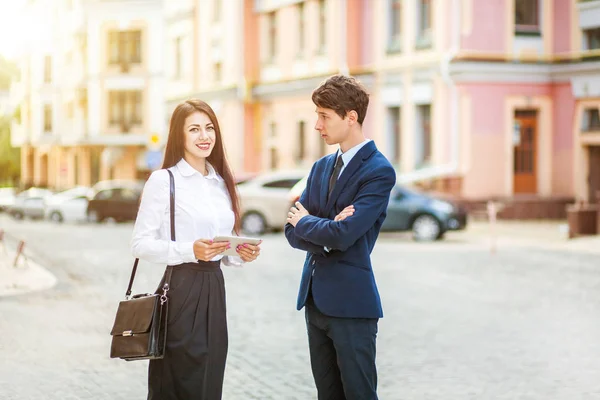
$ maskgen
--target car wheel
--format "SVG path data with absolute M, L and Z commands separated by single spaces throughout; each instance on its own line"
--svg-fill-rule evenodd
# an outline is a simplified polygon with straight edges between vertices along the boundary
M 241 226 L 242 224 L 242 230 L 248 234 L 252 235 L 256 235 L 263 234 L 266 230 L 267 227 L 265 218 L 258 212 L 249 212 L 242 217 Z
M 414 240 L 419 241 L 433 241 L 439 238 L 442 234 L 441 229 L 441 225 L 439 221 L 434 216 L 427 214 L 422 214 L 417 217 L 413 222 L 412 227 L 413 236 Z
M 14 218 L 18 220 L 23 220 L 24 218 L 24 213 L 20 211 L 16 211 L 12 212 L 13 219 Z
M 64 219 L 62 215 L 59 211 L 55 211 L 50 214 L 50 220 L 56 223 L 61 223 L 65 220 Z
M 98 211 L 92 210 L 87 212 L 87 218 L 88 222 L 96 223 L 101 222 L 101 220 L 97 212 Z

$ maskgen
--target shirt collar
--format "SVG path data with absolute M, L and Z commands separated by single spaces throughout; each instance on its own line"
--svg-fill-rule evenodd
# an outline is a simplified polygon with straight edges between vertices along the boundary
M 364 141 L 353 147 L 345 152 L 342 153 L 340 148 L 339 150 L 338 148 L 338 154 L 337 152 L 336 159 L 341 154 L 342 158 L 343 161 L 345 166 L 349 164 L 353 157 L 358 153 L 360 149 L 370 141 L 370 139 L 365 139 Z
M 198 174 L 204 178 L 209 179 L 214 179 L 218 181 L 223 181 L 223 179 L 218 175 L 216 171 L 210 163 L 206 160 L 206 165 L 208 173 L 205 177 L 200 172 L 196 170 L 183 158 L 176 164 L 179 171 L 182 176 L 187 177 L 191 176 L 195 174 Z

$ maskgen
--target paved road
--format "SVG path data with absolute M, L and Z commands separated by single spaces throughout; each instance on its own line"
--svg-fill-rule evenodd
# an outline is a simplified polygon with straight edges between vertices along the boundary
M 480 241 L 470 241 L 459 235 L 450 235 L 445 243 L 415 244 L 402 235 L 382 236 L 374 252 L 376 274 L 384 304 L 385 318 L 380 321 L 378 345 L 379 393 L 382 400 L 419 399 L 459 400 L 466 399 L 600 399 L 600 262 L 597 255 L 503 246 L 497 255 L 490 255 Z M 15 222 L 0 214 L 0 228 L 26 241 L 31 256 L 55 274 L 59 282 L 52 290 L 15 297 L 0 297 L 0 399 L 145 399 L 146 363 L 109 360 L 110 330 L 117 302 L 123 297 L 132 262 L 128 248 L 132 225 L 55 225 L 48 222 Z M 303 315 L 294 308 L 303 254 L 288 247 L 282 234 L 266 235 L 261 260 L 242 269 L 225 268 L 230 332 L 230 349 L 225 379 L 224 400 L 271 399 L 316 399 L 316 394 L 310 373 Z M 162 266 L 142 264 L 135 291 L 153 290 L 162 272 Z

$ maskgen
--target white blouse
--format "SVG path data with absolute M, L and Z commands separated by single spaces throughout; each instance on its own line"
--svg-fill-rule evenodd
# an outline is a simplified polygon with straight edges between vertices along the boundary
M 144 188 L 131 242 L 132 255 L 152 263 L 172 265 L 197 261 L 193 249 L 193 243 L 199 239 L 210 239 L 221 235 L 232 236 L 235 216 L 232 210 L 230 197 L 224 181 L 209 163 L 206 163 L 208 174 L 204 176 L 188 164 L 185 160 L 181 159 L 174 167 L 170 168 L 175 180 L 175 242 L 170 240 L 170 180 L 167 170 L 153 171 Z M 218 255 L 212 261 L 223 260 L 224 265 L 241 265 L 243 262 L 240 257 L 234 257 Z

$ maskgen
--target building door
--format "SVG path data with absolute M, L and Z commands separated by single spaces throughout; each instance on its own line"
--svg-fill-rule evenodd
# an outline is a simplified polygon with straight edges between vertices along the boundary
M 588 177 L 589 199 L 590 203 L 595 203 L 600 202 L 600 146 L 589 146 L 589 155 L 588 159 L 589 164 L 588 171 Z
M 513 130 L 513 145 L 514 169 L 513 192 L 516 194 L 537 194 L 537 112 L 529 110 L 527 111 L 516 111 Z

